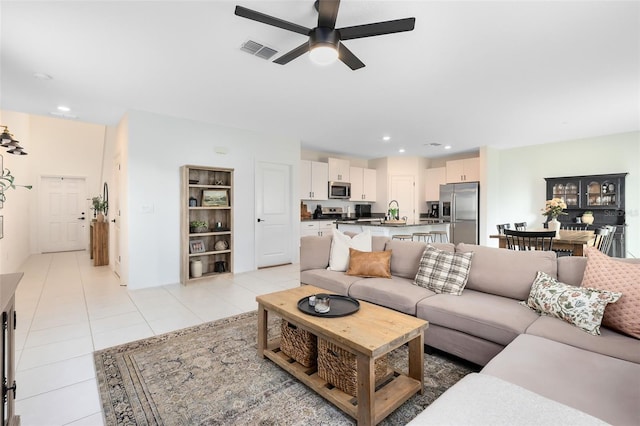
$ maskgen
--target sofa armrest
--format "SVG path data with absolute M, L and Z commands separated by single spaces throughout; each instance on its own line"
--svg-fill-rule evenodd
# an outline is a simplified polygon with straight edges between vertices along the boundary
M 332 236 L 304 236 L 300 238 L 300 271 L 303 271 L 313 269 L 324 269 L 328 267 L 332 240 Z

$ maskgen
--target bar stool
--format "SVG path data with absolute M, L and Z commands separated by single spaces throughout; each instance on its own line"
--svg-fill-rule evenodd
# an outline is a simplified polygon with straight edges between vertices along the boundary
M 392 236 L 392 239 L 407 240 L 412 240 L 413 238 L 413 236 L 412 235 L 404 234 L 397 234 Z
M 416 238 L 416 241 L 424 240 L 425 243 L 434 242 L 434 240 L 433 235 L 429 232 L 414 232 L 412 235 L 412 239 Z
M 438 238 L 438 242 L 443 243 L 447 243 L 449 242 L 448 238 L 447 231 L 430 231 L 431 236 L 432 234 L 433 242 L 436 242 L 436 237 Z

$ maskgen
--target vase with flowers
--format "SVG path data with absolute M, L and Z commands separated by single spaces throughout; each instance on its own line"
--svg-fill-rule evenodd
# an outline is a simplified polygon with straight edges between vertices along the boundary
M 94 216 L 98 222 L 104 222 L 105 218 L 105 213 L 108 205 L 107 201 L 103 200 L 101 195 L 92 197 L 91 202 L 92 203 L 91 208 L 94 212 Z
M 542 209 L 543 215 L 549 217 L 548 224 L 548 230 L 555 230 L 557 239 L 559 237 L 560 223 L 556 218 L 560 215 L 566 215 L 567 213 L 563 211 L 567 208 L 566 203 L 560 198 L 553 198 L 552 200 L 547 200 L 545 204 L 545 208 Z

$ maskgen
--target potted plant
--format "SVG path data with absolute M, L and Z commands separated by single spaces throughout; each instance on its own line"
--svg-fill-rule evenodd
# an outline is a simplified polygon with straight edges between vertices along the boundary
M 207 232 L 208 230 L 208 223 L 205 221 L 191 221 L 190 224 L 190 229 L 192 233 L 198 233 Z
M 18 185 L 14 183 L 15 177 L 11 173 L 9 169 L 3 169 L 0 165 L 0 203 L 1 203 L 6 201 L 6 196 L 5 191 L 8 189 L 15 189 L 18 187 L 23 187 L 27 189 L 32 189 L 32 185 Z M 2 164 L 1 160 L 0 164 Z
M 91 198 L 92 204 L 91 209 L 94 210 L 94 215 L 99 223 L 104 221 L 104 215 L 108 206 L 107 201 L 103 200 L 101 195 L 98 196 L 95 196 Z
M 582 222 L 587 224 L 589 225 L 593 224 L 594 221 L 593 212 L 588 210 L 584 212 L 581 218 Z

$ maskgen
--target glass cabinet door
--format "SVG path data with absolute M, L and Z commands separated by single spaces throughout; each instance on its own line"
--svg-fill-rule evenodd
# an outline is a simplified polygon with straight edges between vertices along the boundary
M 553 185 L 552 194 L 552 198 L 560 198 L 566 203 L 568 208 L 580 208 L 579 185 L 579 181 L 567 181 L 565 182 L 558 182 Z
M 618 183 L 617 178 L 613 180 L 591 180 L 587 186 L 587 207 L 616 207 L 618 204 Z

